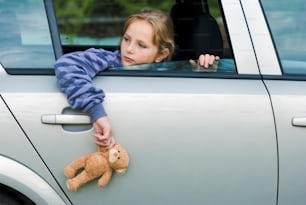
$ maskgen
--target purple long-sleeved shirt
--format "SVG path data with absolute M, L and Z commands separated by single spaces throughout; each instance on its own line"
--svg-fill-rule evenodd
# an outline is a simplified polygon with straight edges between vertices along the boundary
M 55 66 L 55 72 L 57 79 L 59 85 L 61 89 L 67 96 L 68 102 L 73 109 L 80 109 L 84 112 L 88 112 L 90 115 L 91 122 L 95 122 L 100 117 L 106 116 L 106 113 L 102 104 L 105 95 L 102 89 L 97 88 L 93 85 L 92 80 L 96 75 L 96 74 L 109 68 L 116 67 L 121 67 L 122 65 L 119 51 L 107 51 L 103 49 L 96 49 L 92 48 L 85 51 L 74 52 L 64 55 L 56 61 Z

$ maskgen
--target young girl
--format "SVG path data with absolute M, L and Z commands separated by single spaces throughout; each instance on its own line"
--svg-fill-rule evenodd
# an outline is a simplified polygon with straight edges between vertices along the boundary
M 122 37 L 120 45 L 120 51 L 107 51 L 103 49 L 96 49 L 92 48 L 85 51 L 75 52 L 63 55 L 55 64 L 55 71 L 58 82 L 61 89 L 67 96 L 69 104 L 75 109 L 79 108 L 83 111 L 89 113 L 91 121 L 94 125 L 96 144 L 104 147 L 108 149 L 114 145 L 115 141 L 112 135 L 112 130 L 105 111 L 102 104 L 105 95 L 102 89 L 97 88 L 91 83 L 96 74 L 109 68 L 115 67 L 128 66 L 143 64 L 156 63 L 171 59 L 171 56 L 174 51 L 173 28 L 172 22 L 169 16 L 162 12 L 157 10 L 144 10 L 129 17 L 125 23 Z M 199 57 L 198 62 L 199 66 L 207 67 L 215 61 L 219 59 L 219 57 L 206 54 Z

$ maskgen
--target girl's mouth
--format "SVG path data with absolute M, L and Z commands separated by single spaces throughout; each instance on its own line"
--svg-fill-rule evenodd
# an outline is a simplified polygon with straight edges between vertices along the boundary
M 133 59 L 126 56 L 123 57 L 123 58 L 125 62 L 129 63 L 133 63 L 135 61 Z

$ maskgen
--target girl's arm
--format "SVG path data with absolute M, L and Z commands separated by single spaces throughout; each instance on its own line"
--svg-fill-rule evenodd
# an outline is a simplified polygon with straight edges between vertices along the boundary
M 93 48 L 85 51 L 75 52 L 63 55 L 61 58 L 59 58 L 55 64 L 55 72 L 60 89 L 67 95 L 68 102 L 73 109 L 80 109 L 84 112 L 88 112 L 90 115 L 91 122 L 95 122 L 100 117 L 106 116 L 106 113 L 103 107 L 102 103 L 105 95 L 102 89 L 96 87 L 92 84 L 92 80 L 96 75 L 96 74 L 109 68 L 114 67 L 121 66 L 119 51 L 112 52 L 101 49 L 93 49 Z

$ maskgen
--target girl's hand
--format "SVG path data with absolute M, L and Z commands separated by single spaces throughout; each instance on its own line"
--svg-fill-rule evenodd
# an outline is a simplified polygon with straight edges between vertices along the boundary
M 207 54 L 201 54 L 198 59 L 198 62 L 197 62 L 199 66 L 206 68 L 207 68 L 211 65 L 216 61 L 220 60 L 220 58 L 221 57 Z
M 199 60 L 189 60 L 189 61 L 193 68 L 193 71 L 198 72 L 216 72 L 218 67 L 218 63 L 217 61 L 221 59 L 219 58 L 221 57 L 208 54 L 201 54 L 198 59 Z
M 93 123 L 93 125 L 95 132 L 94 136 L 96 140 L 95 143 L 100 146 L 108 150 L 109 149 L 113 147 L 115 143 L 115 139 L 113 138 L 112 129 L 111 127 L 107 116 L 105 116 L 100 118 Z

